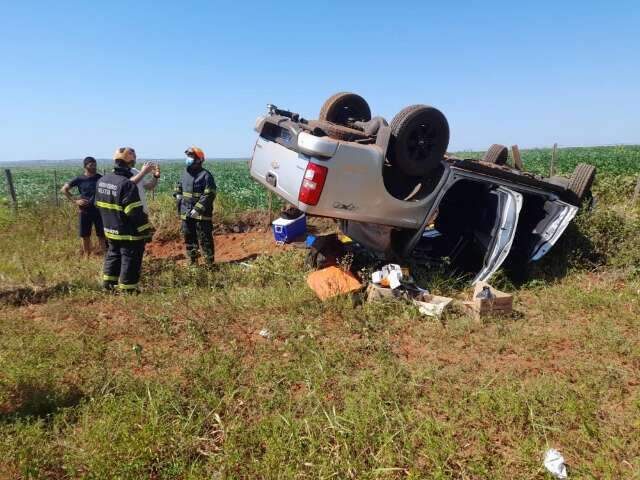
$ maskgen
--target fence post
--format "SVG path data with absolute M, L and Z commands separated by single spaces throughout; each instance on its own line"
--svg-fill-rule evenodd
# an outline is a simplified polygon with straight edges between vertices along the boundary
M 550 171 L 549 176 L 551 177 L 555 174 L 555 170 L 557 159 L 557 150 L 558 144 L 554 143 L 552 151 L 552 156 L 550 166 Z
M 637 182 L 635 187 L 632 199 L 632 205 L 636 206 L 635 205 L 638 200 L 638 199 L 640 196 L 640 176 L 638 176 Z
M 512 145 L 511 150 L 512 148 L 512 155 L 514 163 L 514 167 L 519 170 L 524 170 L 520 155 L 519 149 L 518 145 Z
M 17 198 L 13 182 L 12 174 L 10 169 L 5 169 L 5 174 L 7 182 L 9 192 L 14 209 L 17 209 Z
M 54 191 L 56 207 L 60 207 L 59 203 L 58 186 L 58 182 L 57 171 L 58 170 L 54 169 Z
M 269 227 L 271 225 L 272 221 L 272 193 L 269 189 L 268 192 L 268 222 L 267 227 Z

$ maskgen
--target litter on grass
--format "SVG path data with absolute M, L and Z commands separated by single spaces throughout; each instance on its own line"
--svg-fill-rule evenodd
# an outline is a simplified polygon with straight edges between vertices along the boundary
M 373 301 L 394 298 L 410 301 L 418 307 L 419 312 L 424 315 L 436 317 L 440 316 L 443 312 L 451 303 L 454 299 L 430 294 L 429 291 L 421 288 L 416 285 L 407 268 L 403 268 L 395 264 L 387 264 L 378 271 L 372 273 L 371 278 L 371 282 L 367 289 L 367 301 Z
M 463 307 L 478 320 L 487 316 L 508 315 L 512 313 L 513 307 L 513 295 L 498 290 L 485 282 L 479 282 L 475 285 L 472 300 L 463 302 Z
M 427 294 L 422 296 L 422 300 L 414 299 L 412 301 L 418 308 L 419 312 L 426 316 L 439 317 L 450 304 L 452 303 L 453 299 L 448 297 L 444 297 L 440 296 Z
M 558 450 L 554 449 L 550 449 L 546 451 L 544 458 L 544 467 L 556 478 L 561 480 L 563 479 L 567 479 L 568 477 L 565 461 L 563 457 Z
M 273 336 L 272 335 L 270 331 L 266 329 L 261 329 L 258 334 L 262 337 L 268 339 L 269 339 Z
M 409 281 L 408 269 L 402 269 L 398 264 L 389 264 L 382 267 L 380 271 L 373 272 L 371 279 L 374 284 L 380 285 L 383 287 L 390 287 L 391 289 L 395 289 L 401 286 L 403 280 Z
M 312 272 L 307 277 L 307 283 L 321 300 L 325 300 L 341 294 L 351 293 L 362 289 L 362 285 L 358 279 L 352 274 L 334 266 L 331 266 L 326 268 Z

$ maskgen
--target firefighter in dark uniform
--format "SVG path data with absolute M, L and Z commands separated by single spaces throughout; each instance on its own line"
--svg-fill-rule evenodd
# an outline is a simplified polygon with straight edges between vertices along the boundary
M 136 184 L 129 179 L 133 176 L 131 169 L 135 164 L 136 158 L 135 150 L 123 147 L 116 150 L 114 157 L 115 166 L 113 172 L 102 177 L 97 184 L 95 205 L 99 208 L 108 245 L 104 263 L 103 284 L 106 289 L 112 290 L 116 288 L 126 292 L 136 292 L 138 287 L 145 245 L 151 238 L 153 231 L 143 207 Z
M 174 195 L 177 201 L 177 206 L 182 222 L 182 231 L 188 257 L 192 266 L 197 263 L 198 252 L 199 246 L 209 267 L 214 265 L 213 217 L 213 206 L 216 195 L 216 185 L 213 175 L 207 170 L 202 167 L 205 157 L 204 153 L 200 148 L 192 147 L 185 151 L 186 157 L 185 163 L 187 167 L 184 172 L 174 191 Z

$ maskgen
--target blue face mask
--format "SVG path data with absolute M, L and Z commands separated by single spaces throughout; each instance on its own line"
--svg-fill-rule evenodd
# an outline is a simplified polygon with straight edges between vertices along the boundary
M 185 160 L 185 164 L 187 167 L 190 166 L 194 163 L 194 159 L 190 157 L 186 157 Z

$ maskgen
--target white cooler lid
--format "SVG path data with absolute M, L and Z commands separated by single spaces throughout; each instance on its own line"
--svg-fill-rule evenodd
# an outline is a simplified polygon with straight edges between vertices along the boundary
M 305 214 L 303 214 L 297 218 L 293 219 L 289 219 L 279 218 L 275 219 L 272 223 L 272 225 L 283 226 L 287 226 L 299 220 L 305 216 Z

